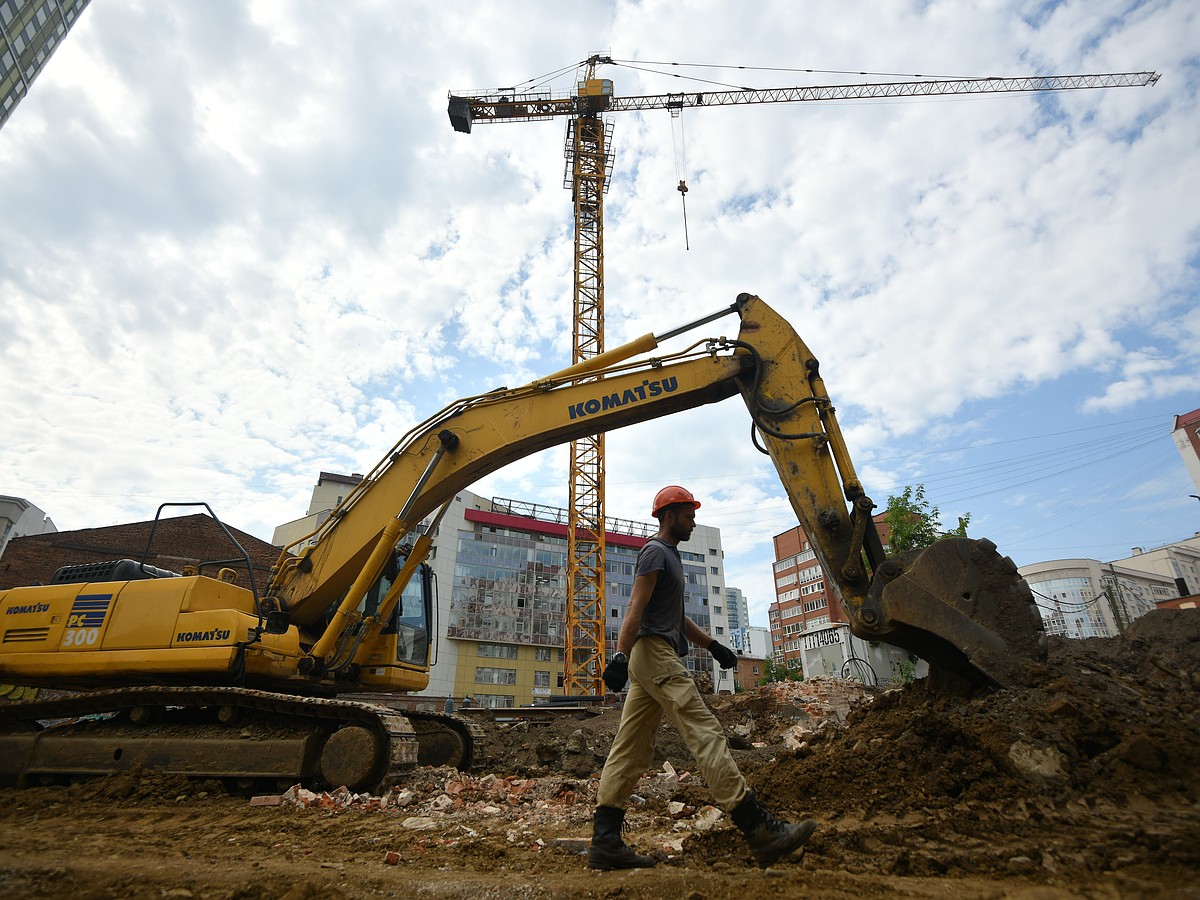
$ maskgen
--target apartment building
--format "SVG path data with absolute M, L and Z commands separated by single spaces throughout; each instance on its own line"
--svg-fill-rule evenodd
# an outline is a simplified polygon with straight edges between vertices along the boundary
M 773 568 L 776 597 L 768 612 L 774 665 L 801 670 L 805 678 L 822 675 L 857 678 L 867 683 L 879 684 L 900 678 L 919 677 L 927 671 L 927 665 L 906 651 L 884 644 L 860 640 L 850 632 L 847 616 L 802 527 L 798 526 L 773 537 L 775 556 Z M 878 515 L 874 520 L 884 542 L 888 539 L 886 525 Z

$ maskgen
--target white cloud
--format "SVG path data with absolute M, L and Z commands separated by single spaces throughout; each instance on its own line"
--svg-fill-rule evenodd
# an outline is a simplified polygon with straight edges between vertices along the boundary
M 950 465 L 948 447 L 968 466 L 996 436 L 1049 434 L 1196 407 L 1200 117 L 1195 73 L 1200 20 L 1188 2 L 870 6 L 857 10 L 787 3 L 618 2 L 590 5 L 587 17 L 561 4 L 388 3 L 148 4 L 110 0 L 90 7 L 0 134 L 0 395 L 2 488 L 38 503 L 65 529 L 147 517 L 161 500 L 203 496 L 231 523 L 261 535 L 302 513 L 318 470 L 366 471 L 402 432 L 454 398 L 531 380 L 570 363 L 572 266 L 571 195 L 563 189 L 562 122 L 479 125 L 470 136 L 452 132 L 445 113 L 447 91 L 499 85 L 541 89 L 537 77 L 567 67 L 545 90 L 572 91 L 574 62 L 599 49 L 642 64 L 603 69 L 621 95 L 875 78 L 820 70 L 982 75 L 1160 70 L 1158 86 L 1061 94 L 748 106 L 684 111 L 681 147 L 667 111 L 614 114 L 615 170 L 605 208 L 606 345 L 683 324 L 752 291 L 785 313 L 818 357 L 864 481 L 882 491 Z M 609 435 L 608 512 L 644 520 L 646 497 L 666 481 L 693 483 L 713 501 L 703 509 L 723 528 L 730 577 L 760 610 L 770 595 L 770 537 L 796 523 L 768 462 L 750 447 L 741 401 L 735 400 Z M 972 501 L 977 520 L 1022 536 L 1061 526 L 1062 496 L 1093 495 L 1114 477 L 1086 469 Z M 565 505 L 567 452 L 559 447 L 485 478 L 481 491 Z M 1141 544 L 1191 528 L 1166 483 L 1151 485 L 1165 509 Z M 1079 513 L 1073 547 L 1111 546 L 1114 531 Z M 693 72 L 661 61 L 750 66 L 700 71 L 710 82 L 689 82 L 648 71 Z M 737 331 L 730 318 L 699 330 L 695 338 Z M 688 181 L 686 251 L 678 179 Z

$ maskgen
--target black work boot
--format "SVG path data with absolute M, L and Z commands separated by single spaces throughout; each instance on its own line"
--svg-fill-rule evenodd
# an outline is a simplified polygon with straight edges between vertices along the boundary
M 639 854 L 622 842 L 621 833 L 625 811 L 614 807 L 597 806 L 594 818 L 594 832 L 588 852 L 588 866 L 595 869 L 608 870 L 653 867 L 656 861 L 649 856 Z
M 810 819 L 794 824 L 779 821 L 758 803 L 753 792 L 749 792 L 738 806 L 730 812 L 731 818 L 744 835 L 756 860 L 761 868 L 767 868 L 783 857 L 801 847 L 808 839 L 816 828 L 816 823 Z

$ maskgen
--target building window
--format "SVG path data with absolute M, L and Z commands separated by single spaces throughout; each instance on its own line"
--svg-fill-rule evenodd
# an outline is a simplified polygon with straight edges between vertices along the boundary
M 533 686 L 548 688 L 550 687 L 550 671 L 535 671 L 534 674 Z
M 473 697 L 479 706 L 487 708 L 510 708 L 515 707 L 515 698 L 509 695 L 489 694 L 478 693 Z
M 551 657 L 551 648 L 545 647 L 535 647 L 535 661 L 550 661 Z
M 475 682 L 479 684 L 516 685 L 516 670 L 490 667 L 476 667 Z
M 482 643 L 477 645 L 477 657 L 508 659 L 516 659 L 518 655 L 518 648 L 514 645 Z

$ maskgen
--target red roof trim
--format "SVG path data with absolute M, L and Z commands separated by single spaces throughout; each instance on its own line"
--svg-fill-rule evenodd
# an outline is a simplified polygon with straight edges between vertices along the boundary
M 1186 427 L 1195 424 L 1200 423 L 1200 409 L 1198 409 L 1175 417 L 1175 424 L 1173 430 L 1177 430 L 1182 427 Z
M 467 521 L 564 538 L 568 537 L 568 530 L 566 525 L 526 517 L 487 512 L 473 508 L 466 508 L 463 513 Z M 647 542 L 647 538 L 608 532 L 605 539 L 607 544 L 639 549 Z

